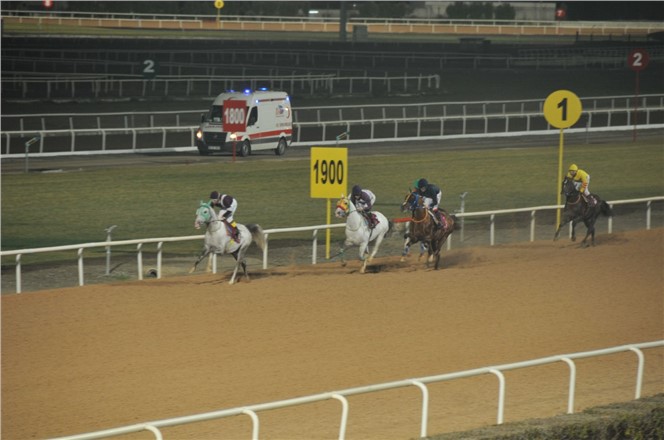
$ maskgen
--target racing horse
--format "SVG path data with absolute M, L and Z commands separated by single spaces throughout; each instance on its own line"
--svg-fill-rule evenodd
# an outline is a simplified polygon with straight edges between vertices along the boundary
M 581 243 L 582 248 L 588 246 L 586 241 L 590 235 L 591 239 L 591 245 L 595 246 L 595 223 L 600 214 L 607 216 L 612 216 L 613 214 L 611 207 L 597 195 L 593 194 L 589 196 L 594 198 L 596 202 L 593 206 L 589 206 L 588 202 L 581 194 L 574 184 L 573 179 L 567 178 L 563 179 L 562 192 L 565 196 L 566 200 L 561 221 L 554 235 L 554 241 L 558 239 L 560 234 L 561 228 L 568 223 L 572 223 L 572 231 L 571 240 L 576 241 L 575 228 L 576 224 L 583 221 L 587 229 L 586 235 Z
M 425 247 L 428 251 L 427 268 L 431 262 L 434 262 L 434 270 L 439 268 L 440 254 L 444 244 L 453 231 L 459 228 L 456 216 L 450 215 L 444 211 L 439 211 L 443 218 L 444 224 L 439 226 L 434 218 L 434 213 L 424 205 L 424 198 L 413 190 L 406 195 L 401 207 L 402 212 L 411 211 L 411 217 L 402 254 L 402 261 L 405 261 L 405 257 L 408 255 L 411 244 L 421 242 L 424 246 L 420 255 L 421 257 Z
M 371 211 L 377 221 L 377 223 L 374 228 L 370 228 L 368 220 L 362 212 L 358 211 L 353 203 L 349 198 L 342 195 L 336 204 L 335 215 L 338 218 L 346 218 L 345 239 L 341 247 L 339 254 L 341 257 L 342 265 L 346 266 L 345 255 L 345 250 L 351 246 L 359 246 L 359 257 L 363 264 L 360 272 L 365 273 L 368 262 L 372 261 L 377 252 L 383 240 L 391 230 L 393 225 L 383 214 L 377 211 Z M 368 245 L 371 241 L 375 241 L 374 247 L 371 253 Z
M 233 240 L 228 226 L 220 219 L 210 203 L 201 202 L 200 206 L 196 212 L 196 217 L 194 225 L 195 229 L 200 229 L 202 225 L 206 226 L 203 251 L 195 262 L 189 273 L 193 273 L 200 262 L 211 253 L 219 255 L 226 254 L 232 254 L 236 261 L 234 270 L 231 278 L 229 284 L 234 284 L 239 267 L 241 266 L 243 271 L 244 276 L 249 282 L 249 277 L 246 267 L 245 255 L 248 248 L 254 240 L 262 251 L 265 246 L 265 242 L 263 230 L 259 225 L 255 224 L 244 225 L 237 223 L 239 242 Z M 212 261 L 208 259 L 208 271 Z

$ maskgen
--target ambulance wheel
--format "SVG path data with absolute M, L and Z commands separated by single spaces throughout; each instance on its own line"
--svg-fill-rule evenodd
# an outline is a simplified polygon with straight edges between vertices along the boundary
M 278 145 L 276 149 L 275 150 L 275 154 L 279 156 L 280 156 L 284 154 L 287 146 L 286 141 L 285 139 L 281 138 L 278 143 Z
M 246 141 L 243 141 L 239 148 L 238 152 L 239 156 L 243 157 L 247 157 L 250 153 L 251 149 L 250 144 L 248 140 L 244 140 Z

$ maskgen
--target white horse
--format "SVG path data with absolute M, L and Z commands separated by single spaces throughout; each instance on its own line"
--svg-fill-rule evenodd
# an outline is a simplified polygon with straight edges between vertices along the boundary
M 209 203 L 202 202 L 196 213 L 196 219 L 194 225 L 196 229 L 200 229 L 201 225 L 206 224 L 205 242 L 203 250 L 190 271 L 190 273 L 194 272 L 198 264 L 211 253 L 219 255 L 226 254 L 232 254 L 236 261 L 235 268 L 229 284 L 234 284 L 239 267 L 242 266 L 244 277 L 249 281 L 249 277 L 246 269 L 245 254 L 252 241 L 255 241 L 262 251 L 265 245 L 263 229 L 257 224 L 244 225 L 237 223 L 239 243 L 232 239 L 228 228 L 223 221 L 219 219 L 217 214 Z M 208 270 L 210 265 L 210 260 L 208 260 Z
M 363 264 L 360 272 L 365 274 L 367 263 L 372 260 L 378 251 L 381 243 L 385 237 L 392 228 L 392 223 L 381 213 L 377 211 L 372 211 L 379 223 L 372 229 L 369 226 L 368 221 L 364 215 L 358 211 L 350 199 L 342 195 L 341 199 L 336 203 L 335 216 L 339 218 L 346 218 L 346 225 L 345 232 L 346 238 L 339 253 L 341 257 L 342 265 L 346 266 L 345 255 L 345 249 L 351 246 L 359 246 L 359 257 Z M 369 243 L 375 240 L 375 245 L 372 253 L 369 249 Z

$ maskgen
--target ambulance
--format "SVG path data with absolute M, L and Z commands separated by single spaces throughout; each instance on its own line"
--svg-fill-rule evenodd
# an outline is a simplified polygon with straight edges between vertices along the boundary
M 211 108 L 208 113 L 202 115 L 201 124 L 195 134 L 195 143 L 201 155 L 208 155 L 215 152 L 232 152 L 242 157 L 246 157 L 255 151 L 266 150 L 273 150 L 277 156 L 283 155 L 292 142 L 292 110 L 289 97 L 286 92 L 261 90 L 245 90 L 241 92 L 231 91 L 218 95 L 213 102 Z

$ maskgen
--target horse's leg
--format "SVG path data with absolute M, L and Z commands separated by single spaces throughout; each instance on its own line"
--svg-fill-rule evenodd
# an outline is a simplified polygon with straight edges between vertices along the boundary
M 244 252 L 242 252 L 242 248 L 239 248 L 238 250 L 232 253 L 233 257 L 235 258 L 236 262 L 232 276 L 229 282 L 231 285 L 235 283 L 235 279 L 239 268 L 240 267 L 243 260 Z M 246 274 L 246 270 L 245 268 L 245 272 Z
M 345 258 L 345 250 L 351 245 L 346 241 L 348 240 L 344 240 L 341 245 L 339 253 L 342 266 L 343 267 L 347 266 L 347 262 Z
M 208 258 L 206 268 L 206 272 L 209 273 L 213 272 L 212 271 L 212 263 L 214 258 L 216 258 L 216 254 L 212 253 L 208 256 Z
M 588 247 L 587 240 L 590 235 L 592 244 L 594 247 L 594 234 L 595 232 L 594 223 L 592 220 L 588 220 L 584 222 L 587 228 L 587 231 L 586 235 L 582 241 L 581 244 L 582 247 Z
M 555 233 L 554 237 L 554 241 L 558 240 L 562 227 L 569 223 L 572 220 L 565 215 L 563 215 L 563 217 Z
M 576 234 L 575 230 L 576 226 L 581 220 L 580 219 L 576 219 L 572 221 L 571 226 L 572 224 L 571 237 L 571 241 L 576 241 Z
M 368 258 L 369 261 L 372 261 L 375 256 L 376 255 L 381 244 L 385 236 L 385 233 L 382 233 L 378 235 L 374 244 L 374 248 L 373 250 Z
M 409 234 L 408 236 L 407 234 L 405 237 L 404 243 L 404 247 L 402 253 L 401 261 L 404 262 L 409 253 L 411 243 Z
M 367 240 L 367 242 L 360 245 L 360 259 L 363 260 L 370 260 L 371 254 L 371 249 L 370 244 Z
M 194 263 L 192 267 L 189 272 L 189 273 L 193 273 L 196 269 L 198 265 L 205 257 L 209 255 L 210 251 L 208 248 L 204 248 L 203 252 L 201 254 Z
M 251 281 L 247 270 L 246 259 L 245 257 L 246 253 L 246 248 L 244 252 L 242 252 L 242 256 L 239 260 L 239 262 L 242 268 L 244 278 L 245 278 L 247 282 Z
M 418 257 L 418 261 L 420 261 L 423 256 L 424 255 L 425 251 L 429 251 L 429 255 L 431 251 L 430 250 L 426 243 L 423 241 L 421 242 L 420 243 L 420 253 Z M 427 259 L 427 263 L 429 259 L 429 257 L 428 256 Z

